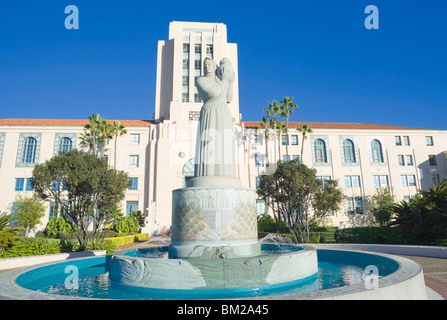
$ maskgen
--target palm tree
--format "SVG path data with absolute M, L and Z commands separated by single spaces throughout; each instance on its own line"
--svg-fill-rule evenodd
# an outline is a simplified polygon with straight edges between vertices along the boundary
M 97 130 L 98 136 L 98 141 L 101 146 L 101 156 L 104 157 L 105 150 L 106 144 L 108 139 L 112 139 L 114 134 L 114 126 L 105 120 L 101 119 L 101 120 L 98 125 L 98 132 Z
M 308 124 L 303 124 L 303 125 L 296 127 L 297 131 L 302 133 L 302 139 L 301 150 L 300 163 L 303 163 L 303 158 L 304 142 L 307 138 L 307 134 L 312 134 L 313 132 L 313 131 Z
M 7 215 L 6 213 L 0 213 L 0 256 L 4 253 L 4 249 L 9 245 L 13 244 L 17 242 L 21 239 L 23 235 L 22 230 L 23 232 L 23 228 L 19 227 L 8 227 L 12 219 L 11 220 L 11 215 Z
M 125 128 L 120 122 L 121 121 L 116 121 L 118 122 L 114 122 L 112 128 L 113 128 L 113 132 L 115 137 L 115 142 L 114 140 L 115 145 L 114 152 L 114 167 L 116 171 L 117 150 L 117 142 L 118 136 L 123 136 L 121 135 L 127 134 L 127 130 Z
M 89 134 L 91 135 L 93 144 L 92 149 L 93 154 L 96 155 L 97 153 L 96 145 L 98 136 L 97 137 L 98 128 L 102 119 L 102 117 L 98 114 L 92 114 L 94 115 L 88 117 L 89 119 L 89 123 L 84 126 L 85 129 L 89 130 Z
M 289 156 L 288 148 L 289 142 L 288 128 L 289 118 L 290 116 L 298 106 L 298 105 L 294 104 L 293 101 L 294 97 L 284 97 L 280 104 L 281 114 L 282 117 L 286 118 L 285 135 L 286 133 L 286 154 L 288 158 Z
M 80 134 L 80 145 L 83 146 L 88 146 L 89 148 L 89 154 L 92 154 L 93 152 L 93 138 L 91 134 L 84 128 L 84 132 Z
M 270 128 L 273 128 L 274 132 L 274 134 L 278 134 L 278 140 L 279 142 L 281 138 L 281 134 L 277 131 L 278 127 L 278 123 L 281 124 L 277 119 L 282 116 L 281 115 L 281 110 L 280 106 L 277 101 L 273 101 L 272 103 L 268 103 L 268 104 L 267 108 L 261 110 L 265 112 L 265 117 L 266 122 L 269 122 Z M 279 161 L 280 153 L 280 144 L 278 147 L 279 152 L 278 153 L 278 159 Z
M 270 125 L 265 116 L 262 119 L 261 127 L 264 131 L 265 142 L 266 154 L 266 163 L 268 166 L 269 162 L 268 143 L 269 137 L 269 131 Z

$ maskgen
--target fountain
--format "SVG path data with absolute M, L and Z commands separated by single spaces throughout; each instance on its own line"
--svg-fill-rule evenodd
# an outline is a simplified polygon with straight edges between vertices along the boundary
M 205 59 L 204 65 L 205 75 L 197 80 L 198 92 L 205 103 L 201 110 L 196 151 L 195 177 L 188 181 L 186 188 L 174 190 L 172 200 L 172 226 L 171 243 L 163 240 L 154 247 L 117 252 L 111 256 L 76 259 L 19 269 L 0 275 L 0 299 L 186 299 L 258 298 L 273 299 L 427 299 L 422 269 L 418 264 L 405 258 L 375 253 L 367 253 L 345 250 L 332 250 L 294 245 L 277 236 L 271 235 L 259 241 L 257 237 L 257 223 L 255 205 L 255 190 L 242 187 L 236 173 L 233 124 L 227 105 L 232 96 L 233 71 L 229 60 L 224 58 L 217 69 L 213 60 Z M 380 280 L 378 286 L 370 286 L 370 270 L 377 270 Z
M 251 287 L 285 283 L 310 277 L 318 273 L 318 267 L 316 250 L 310 247 L 299 247 L 282 254 L 262 254 L 257 232 L 256 193 L 254 189 L 241 187 L 241 181 L 236 177 L 235 144 L 233 122 L 227 103 L 231 102 L 234 73 L 229 59 L 222 59 L 218 68 L 213 60 L 206 58 L 204 62 L 204 75 L 197 79 L 196 85 L 201 98 L 204 102 L 200 115 L 196 148 L 195 176 L 187 182 L 187 187 L 173 191 L 171 243 L 168 250 L 169 259 L 151 259 L 118 253 L 113 256 L 110 267 L 110 279 L 117 283 L 131 286 L 166 289 L 209 289 Z

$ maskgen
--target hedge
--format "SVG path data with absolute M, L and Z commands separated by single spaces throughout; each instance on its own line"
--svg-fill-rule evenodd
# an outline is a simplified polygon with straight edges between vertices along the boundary
M 117 237 L 105 238 L 104 241 L 110 242 L 114 244 L 114 245 L 118 247 L 145 239 L 149 238 L 149 234 L 147 233 L 139 233 L 141 234 L 129 235 L 130 236 Z

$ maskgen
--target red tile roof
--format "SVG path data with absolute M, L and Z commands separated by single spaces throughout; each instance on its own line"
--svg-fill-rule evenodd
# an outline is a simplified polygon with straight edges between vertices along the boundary
M 300 125 L 307 124 L 313 129 L 349 129 L 360 130 L 364 129 L 381 130 L 435 130 L 437 129 L 419 128 L 399 126 L 381 125 L 357 123 L 321 123 L 311 122 L 307 123 L 303 122 L 289 122 L 289 128 L 295 128 Z M 77 126 L 81 127 L 88 123 L 88 119 L 12 119 L 0 119 L 0 126 Z M 119 121 L 126 127 L 150 127 L 155 122 L 147 120 L 106 120 L 112 123 L 115 121 Z M 261 128 L 261 122 L 247 121 L 243 121 L 244 126 L 248 128 L 252 128 L 256 127 Z
M 88 124 L 88 119 L 77 120 L 79 119 L 0 119 L 0 126 L 81 126 Z M 120 123 L 126 127 L 149 127 L 151 124 L 151 122 L 146 120 L 106 120 L 113 124 L 114 121 L 120 121 Z
M 364 129 L 383 130 L 437 130 L 435 129 L 418 128 L 410 127 L 399 126 L 381 125 L 372 124 L 354 123 L 317 123 L 307 122 L 309 123 L 301 122 L 289 122 L 288 127 L 291 128 L 295 128 L 300 125 L 307 124 L 310 128 L 315 129 L 351 129 L 360 130 Z M 256 127 L 261 128 L 261 122 L 243 121 L 244 127 L 252 128 Z

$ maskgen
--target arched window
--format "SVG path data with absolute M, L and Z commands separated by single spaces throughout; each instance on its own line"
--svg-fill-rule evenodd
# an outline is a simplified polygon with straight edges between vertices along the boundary
M 30 164 L 35 163 L 36 157 L 37 144 L 37 140 L 33 137 L 29 137 L 24 140 L 23 145 L 23 149 L 21 161 L 23 163 Z
M 194 164 L 195 158 L 190 158 L 185 164 L 182 169 L 183 183 L 183 187 L 186 187 L 186 181 L 194 177 Z
M 352 140 L 348 139 L 345 139 L 343 142 L 343 146 L 344 162 L 347 163 L 356 163 L 355 150 L 354 144 Z
M 375 139 L 371 141 L 372 157 L 372 161 L 376 163 L 382 163 L 384 162 L 383 157 L 382 147 L 380 142 L 376 139 Z
M 321 139 L 317 139 L 315 142 L 315 161 L 318 163 L 327 163 L 327 155 L 325 142 Z
M 72 140 L 68 137 L 64 137 L 59 140 L 58 152 L 68 152 L 72 150 Z

